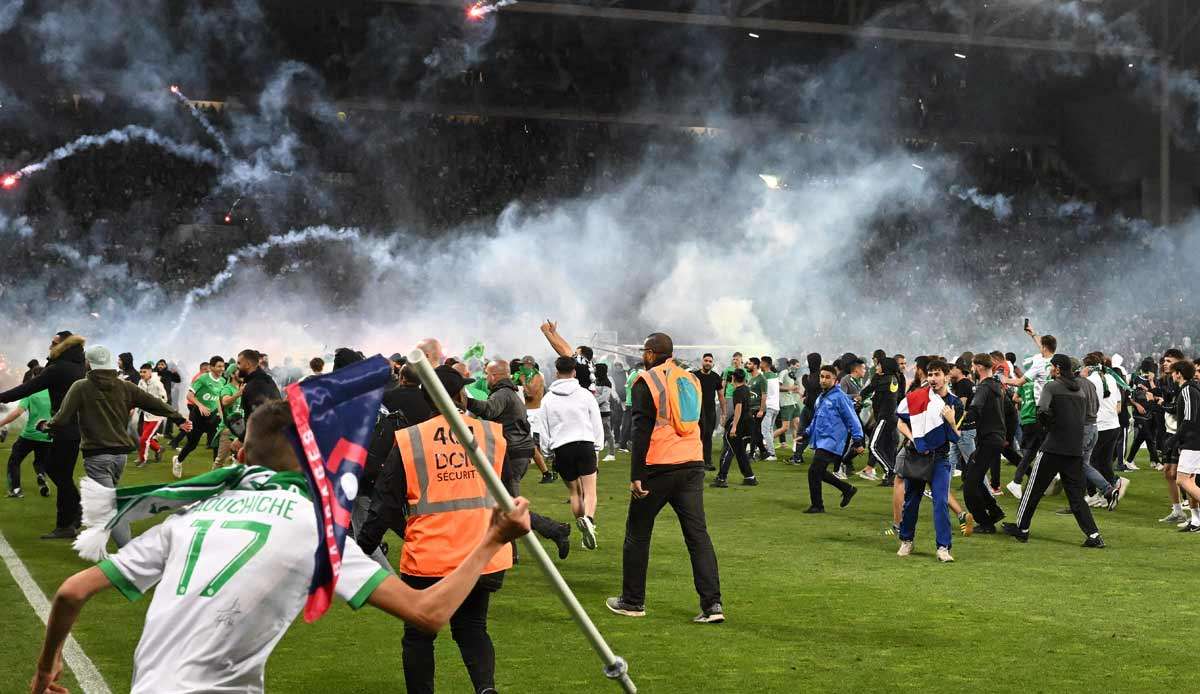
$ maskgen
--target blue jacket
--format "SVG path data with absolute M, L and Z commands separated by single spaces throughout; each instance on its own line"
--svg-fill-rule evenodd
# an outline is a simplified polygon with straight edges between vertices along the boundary
M 814 415 L 807 432 L 810 447 L 826 451 L 841 456 L 845 454 L 847 437 L 860 443 L 864 437 L 860 421 L 855 413 L 851 400 L 837 385 L 819 396 L 814 407 Z

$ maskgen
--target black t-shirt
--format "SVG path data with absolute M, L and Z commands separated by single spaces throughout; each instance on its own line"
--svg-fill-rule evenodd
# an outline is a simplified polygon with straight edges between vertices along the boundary
M 720 374 L 715 371 L 711 371 L 706 374 L 700 368 L 691 372 L 696 376 L 699 381 L 701 386 L 702 408 L 702 413 L 710 413 L 715 411 L 717 397 L 721 390 L 722 384 Z
M 739 403 L 742 407 L 739 420 L 736 430 L 737 436 L 743 436 L 749 433 L 751 424 L 752 412 L 750 405 L 750 390 L 747 385 L 743 384 L 735 387 L 732 397 L 732 401 L 729 405 L 727 420 L 725 424 L 726 431 L 732 429 L 731 425 L 735 408 Z
M 967 414 L 962 423 L 960 428 L 964 430 L 969 429 L 974 429 L 976 425 L 973 417 L 970 413 L 970 403 L 974 394 L 975 388 L 971 379 L 964 377 L 953 383 L 950 391 L 960 399 Z

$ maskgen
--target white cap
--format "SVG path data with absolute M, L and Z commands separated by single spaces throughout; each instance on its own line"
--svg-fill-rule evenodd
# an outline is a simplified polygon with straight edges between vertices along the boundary
M 112 352 L 107 348 L 101 345 L 97 345 L 88 348 L 85 352 L 85 357 L 89 364 L 92 370 L 115 370 L 116 366 Z

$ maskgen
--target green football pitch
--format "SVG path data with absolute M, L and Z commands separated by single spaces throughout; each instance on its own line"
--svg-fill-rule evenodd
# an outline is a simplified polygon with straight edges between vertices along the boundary
M 629 458 L 622 456 L 599 471 L 598 551 L 581 550 L 577 531 L 561 571 L 643 692 L 962 691 L 1040 692 L 1168 690 L 1183 674 L 1176 662 L 1181 636 L 1197 610 L 1187 592 L 1198 538 L 1157 521 L 1167 510 L 1164 481 L 1143 461 L 1119 510 L 1095 513 L 1109 548 L 1085 551 L 1072 517 L 1056 515 L 1066 498 L 1049 496 L 1038 511 L 1029 545 L 1003 535 L 954 538 L 954 565 L 935 562 L 930 502 L 924 503 L 914 556 L 897 558 L 897 540 L 883 532 L 890 523 L 890 490 L 857 479 L 861 492 L 845 510 L 828 494 L 826 515 L 807 515 L 806 466 L 757 463 L 760 487 L 741 487 L 735 471 L 729 489 L 705 489 L 708 523 L 718 556 L 727 622 L 716 626 L 690 623 L 699 608 L 679 527 L 669 507 L 660 515 L 653 543 L 645 618 L 616 617 L 604 609 L 604 598 L 619 594 Z M 598 692 L 619 690 L 603 678 L 600 663 L 532 563 L 515 566 L 491 604 L 490 629 L 497 651 L 497 686 L 501 692 Z M 368 606 L 358 613 L 339 603 L 315 625 L 298 620 L 275 650 L 265 675 L 269 692 L 403 692 L 399 621 Z M 0 499 L 0 529 L 48 598 L 64 578 L 86 566 L 64 542 L 37 539 L 53 526 L 53 500 L 38 497 L 29 462 L 25 464 L 26 499 Z M 130 604 L 114 589 L 90 601 L 73 633 L 115 692 L 127 691 L 147 600 Z M 0 631 L 0 692 L 26 691 L 42 638 L 43 626 L 8 571 L 0 571 Z M 447 629 L 438 640 L 438 687 L 445 692 L 471 691 L 463 666 Z M 565 521 L 569 514 L 562 485 L 538 485 L 536 470 L 526 478 L 523 490 L 537 511 Z M 169 464 L 153 464 L 144 469 L 127 468 L 125 485 L 168 481 Z M 201 450 L 187 462 L 193 475 L 207 465 Z M 1017 500 L 1006 496 L 1000 501 L 1012 518 Z M 401 542 L 389 535 L 393 564 Z M 0 448 L 0 460 L 6 461 L 11 440 Z

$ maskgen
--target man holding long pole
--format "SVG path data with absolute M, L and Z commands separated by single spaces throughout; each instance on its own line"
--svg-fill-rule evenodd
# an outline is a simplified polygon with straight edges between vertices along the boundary
M 623 585 L 621 597 L 608 598 L 605 605 L 615 614 L 634 617 L 645 616 L 645 588 L 651 536 L 656 516 L 669 503 L 679 518 L 692 565 L 695 588 L 700 597 L 701 612 L 692 620 L 697 623 L 718 623 L 724 621 L 716 554 L 706 527 L 703 505 L 704 462 L 700 433 L 701 386 L 694 375 L 674 363 L 672 338 L 663 333 L 652 333 L 645 341 L 643 351 L 644 370 L 632 387 L 632 425 L 631 492 L 623 554 Z

